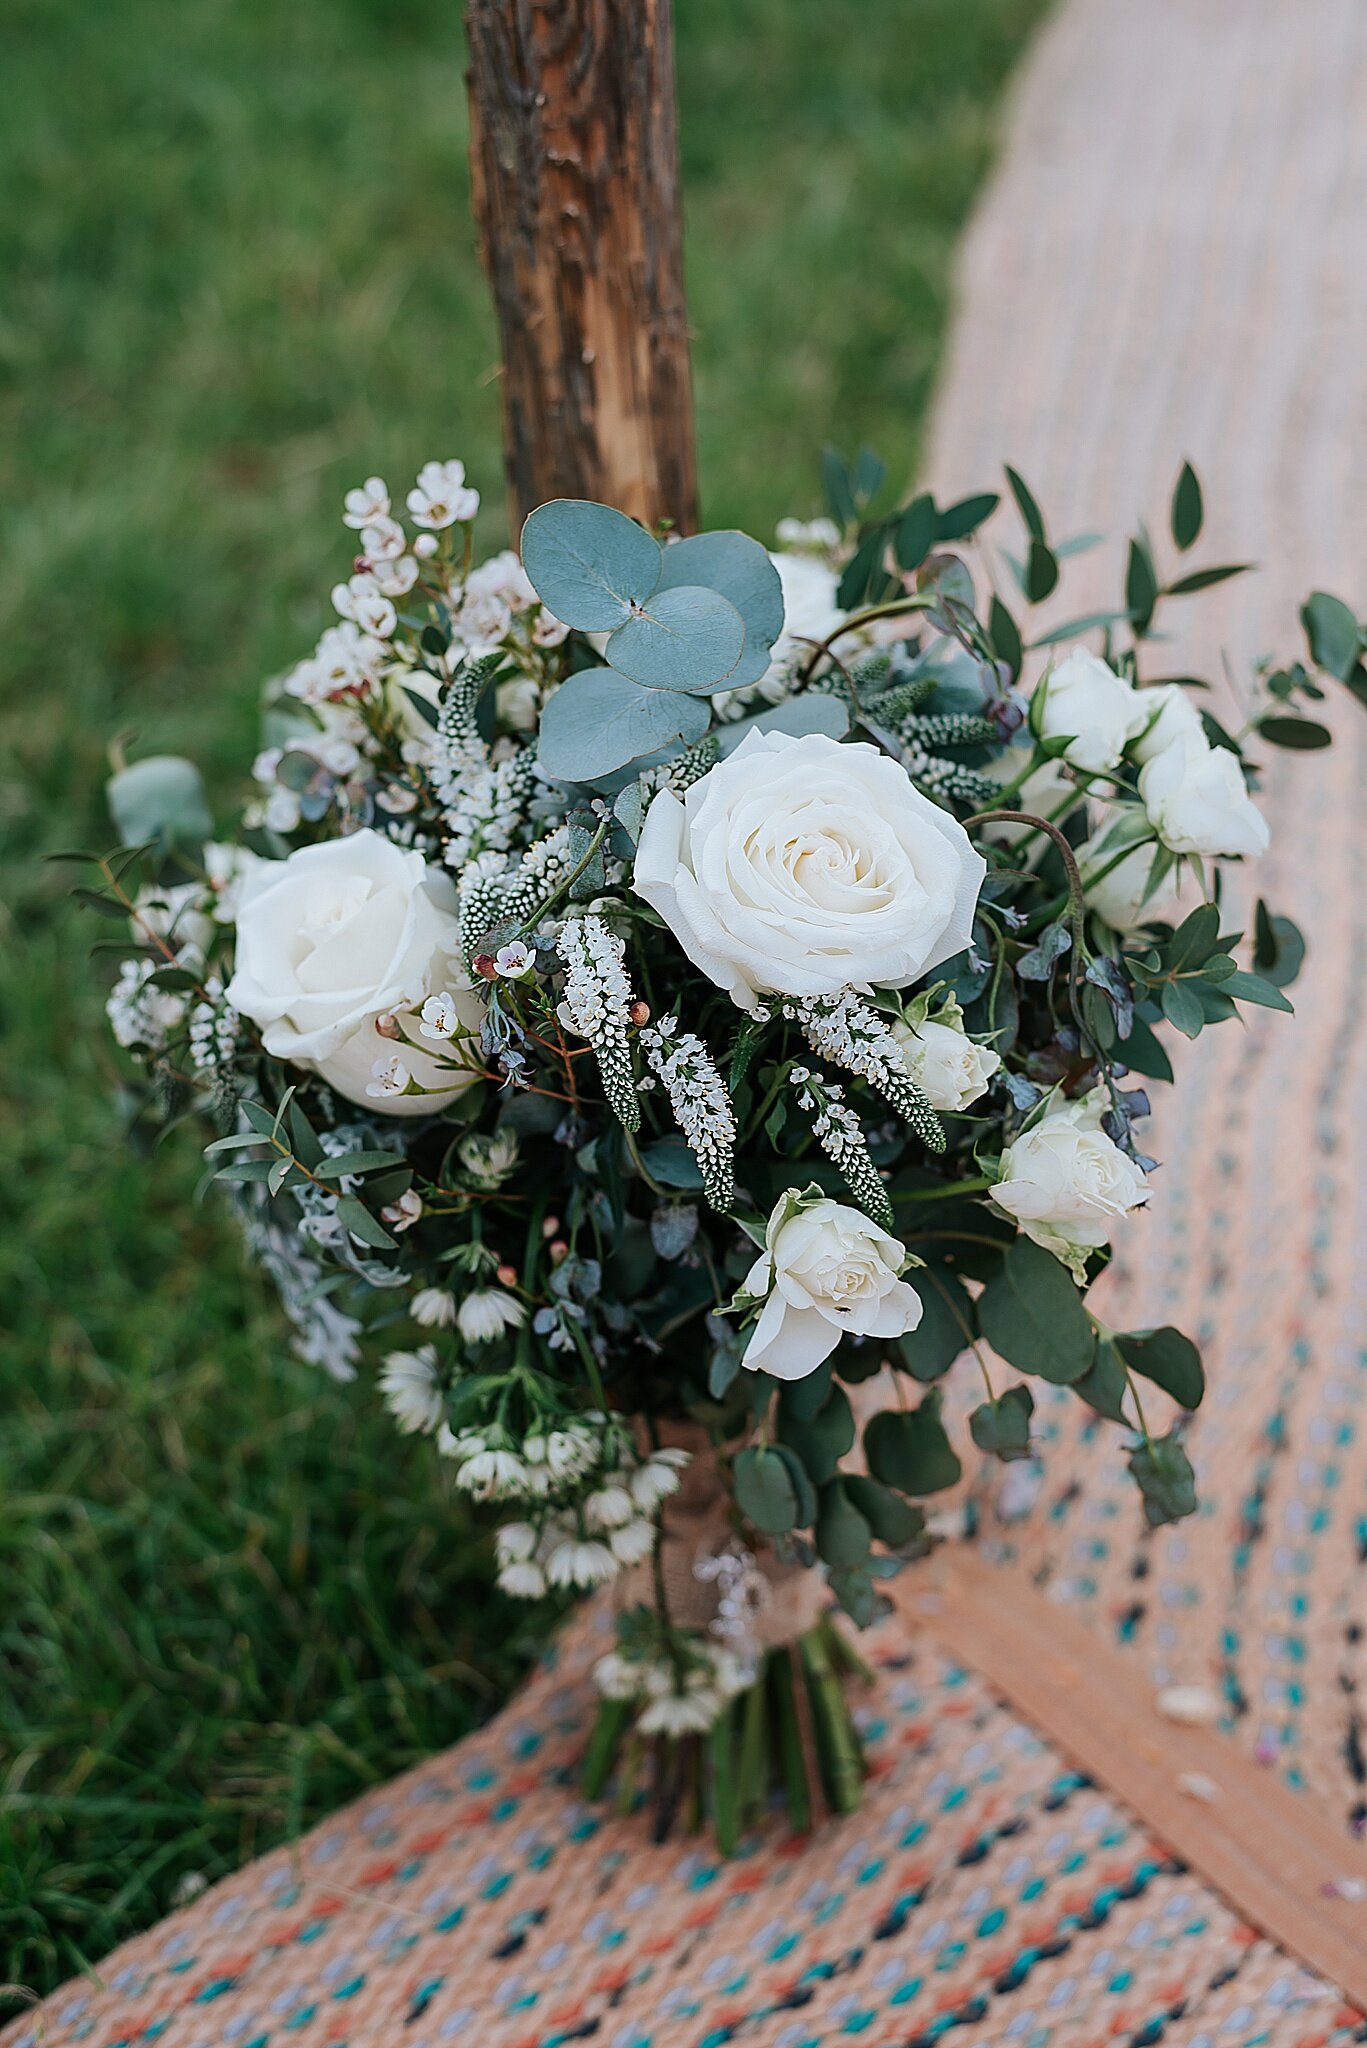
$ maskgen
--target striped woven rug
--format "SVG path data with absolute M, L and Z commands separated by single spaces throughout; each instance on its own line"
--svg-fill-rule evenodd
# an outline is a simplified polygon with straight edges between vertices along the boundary
M 1258 884 L 1305 922 L 1312 944 L 1294 1023 L 1272 1016 L 1207 1035 L 1185 1060 L 1181 1094 L 1155 1117 L 1160 1173 L 1150 1215 L 1131 1227 L 1111 1289 L 1115 1320 L 1176 1321 L 1200 1334 L 1212 1391 L 1191 1438 L 1204 1506 L 1198 1520 L 1146 1537 L 1110 1431 L 1085 1425 L 1066 1398 L 1043 1406 L 1044 1476 L 993 1470 L 971 1493 L 977 1538 L 911 1575 L 869 1644 L 877 1678 L 861 1708 L 875 1775 L 864 1810 L 800 1843 L 775 1830 L 723 1865 L 699 1843 L 650 1848 L 637 1825 L 583 1805 L 573 1789 L 602 1617 L 585 1614 L 549 1665 L 487 1730 L 227 1881 L 11 2026 L 5 2048 L 391 2048 L 560 2048 L 717 2048 L 722 2044 L 1100 2048 L 1100 2044 L 1300 2048 L 1367 2039 L 1367 1770 L 1361 1725 L 1367 1604 L 1366 1172 L 1354 1109 L 1367 1101 L 1366 719 L 1343 705 L 1331 757 L 1273 763 L 1268 804 L 1275 839 Z M 981 488 L 1004 457 L 1025 473 L 1059 535 L 1095 526 L 1119 538 L 1142 512 L 1159 533 L 1176 467 L 1189 455 L 1208 490 L 1208 559 L 1255 559 L 1263 569 L 1174 617 L 1171 672 L 1297 650 L 1296 606 L 1312 580 L 1361 603 L 1367 595 L 1367 120 L 1367 8 L 1345 0 L 1065 0 L 1023 77 L 1003 167 L 971 234 L 928 472 L 937 488 Z M 1112 544 L 1071 564 L 1059 616 L 1115 600 L 1122 556 Z M 1221 1726 L 1181 1730 L 1155 1712 L 1158 1690 L 1180 1682 L 1219 1694 Z

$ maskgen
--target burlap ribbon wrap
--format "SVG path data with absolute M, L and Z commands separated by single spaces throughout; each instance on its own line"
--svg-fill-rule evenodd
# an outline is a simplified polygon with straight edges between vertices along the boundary
M 710 1631 L 719 1620 L 723 1581 L 697 1572 L 697 1566 L 740 1547 L 732 1501 L 723 1483 L 718 1453 L 706 1431 L 696 1424 L 661 1424 L 656 1433 L 660 1446 L 688 1450 L 691 1462 L 682 1470 L 680 1490 L 663 1505 L 660 1568 L 669 1619 L 678 1626 Z M 762 1584 L 750 1611 L 746 1641 L 735 1646 L 754 1656 L 796 1640 L 817 1622 L 828 1599 L 822 1573 L 748 1540 L 746 1546 Z M 657 1604 L 654 1566 L 645 1563 L 616 1581 L 618 1608 Z M 642 1448 L 649 1441 L 641 1425 Z

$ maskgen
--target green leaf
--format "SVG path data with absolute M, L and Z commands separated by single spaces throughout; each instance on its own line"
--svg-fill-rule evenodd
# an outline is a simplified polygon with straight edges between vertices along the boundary
M 1203 570 L 1193 572 L 1167 586 L 1164 594 L 1171 596 L 1194 594 L 1249 571 L 1253 565 L 1248 563 L 1238 563 L 1211 567 Z
M 1296 980 L 1305 956 L 1305 940 L 1292 919 L 1270 913 L 1264 900 L 1260 898 L 1256 906 L 1254 968 L 1263 979 L 1282 989 Z
M 1332 734 L 1325 726 L 1307 717 L 1274 715 L 1263 718 L 1255 728 L 1262 738 L 1272 744 L 1291 750 L 1319 750 L 1332 745 Z
M 1204 513 L 1202 493 L 1198 478 L 1190 463 L 1184 461 L 1173 495 L 1170 522 L 1173 540 L 1179 550 L 1185 551 L 1193 545 L 1202 528 Z
M 1045 540 L 1045 528 L 1043 518 L 1035 498 L 1017 472 L 1009 466 L 1005 466 L 1005 475 L 1028 533 L 1033 541 L 1043 544 Z
M 1302 608 L 1301 617 L 1312 656 L 1318 666 L 1346 683 L 1354 673 L 1362 646 L 1362 634 L 1355 613 L 1341 600 L 1326 592 L 1318 591 L 1311 595 Z
M 997 510 L 1000 500 L 998 493 L 979 493 L 958 501 L 940 512 L 937 517 L 936 541 L 941 544 L 949 543 L 966 537 L 976 531 Z
M 129 922 L 129 911 L 127 906 L 115 897 L 80 885 L 71 891 L 72 900 L 99 914 L 125 923 Z
M 855 1423 L 849 1400 L 842 1387 L 835 1386 L 830 1389 L 825 1403 L 814 1416 L 804 1420 L 780 1399 L 777 1427 L 778 1440 L 796 1453 L 814 1483 L 820 1486 L 834 1477 L 841 1459 L 851 1448 L 855 1439 Z
M 872 1532 L 870 1525 L 851 1500 L 840 1480 L 834 1479 L 821 1488 L 818 1512 L 814 1532 L 816 1547 L 823 1562 L 838 1570 L 845 1570 L 861 1564 L 867 1557 L 871 1546 Z
M 1042 539 L 1032 539 L 1026 561 L 1022 584 L 1025 596 L 1032 603 L 1042 603 L 1054 590 L 1059 580 L 1059 567 L 1057 559 Z
M 278 1158 L 270 1167 L 267 1184 L 269 1193 L 273 1198 L 280 1192 L 291 1172 L 295 1170 L 293 1157 L 286 1155 Z
M 798 1381 L 784 1383 L 780 1390 L 780 1405 L 791 1415 L 806 1423 L 814 1419 L 830 1397 L 834 1375 L 833 1357 L 828 1357 L 821 1365 Z
M 905 572 L 912 572 L 920 566 L 936 542 L 938 522 L 933 498 L 924 492 L 914 498 L 903 513 L 897 526 L 894 542 L 894 551 L 899 567 Z
M 1123 1361 L 1133 1371 L 1152 1381 L 1189 1411 L 1198 1408 L 1206 1390 L 1200 1354 L 1195 1344 L 1180 1331 L 1170 1325 L 1153 1330 L 1115 1334 L 1113 1342 Z
M 706 587 L 728 601 L 741 616 L 745 635 L 743 653 L 728 679 L 728 687 L 739 688 L 758 681 L 768 669 L 772 646 L 784 627 L 784 606 L 781 581 L 768 552 L 752 537 L 736 530 L 720 530 L 692 536 L 669 545 L 664 552 L 660 590 L 686 585 Z
M 1034 1407 L 1033 1395 L 1027 1387 L 1017 1386 L 1008 1389 L 993 1400 L 980 1404 L 969 1416 L 970 1432 L 978 1448 L 1007 1462 L 1030 1456 L 1030 1420 Z
M 197 848 L 213 834 L 213 820 L 198 768 L 190 761 L 174 755 L 149 756 L 116 772 L 109 781 L 106 793 L 111 815 L 122 840 L 129 845 L 154 843 L 159 847 Z
M 810 733 L 822 733 L 831 738 L 843 738 L 849 729 L 849 710 L 841 697 L 824 692 L 810 692 L 794 696 L 767 710 L 743 719 L 725 722 L 715 733 L 721 759 L 733 751 L 751 731 L 785 733 L 797 737 Z
M 1019 675 L 1023 658 L 1023 649 L 1019 630 L 1011 613 L 998 597 L 994 595 L 989 612 L 989 636 L 995 653 L 1007 666 L 1013 680 Z
M 1162 987 L 1161 1002 L 1164 1016 L 1177 1030 L 1190 1039 L 1197 1038 L 1206 1021 L 1206 1013 L 1196 989 L 1188 982 L 1165 982 Z
M 653 1179 L 668 1187 L 691 1191 L 703 1188 L 703 1178 L 695 1156 L 682 1136 L 668 1135 L 640 1149 L 642 1162 Z
M 740 1511 L 755 1528 L 768 1535 L 782 1535 L 810 1522 L 816 1501 L 800 1465 L 791 1452 L 765 1445 L 740 1450 L 733 1463 L 734 1494 Z M 812 1511 L 804 1514 L 804 1506 Z
M 1131 539 L 1128 552 L 1125 589 L 1126 603 L 1134 633 L 1138 638 L 1145 635 L 1151 622 L 1159 592 L 1156 574 L 1148 546 L 1141 538 Z
M 1127 1385 L 1124 1363 L 1112 1342 L 1107 1337 L 1098 1341 L 1094 1362 L 1089 1371 L 1073 1384 L 1073 1391 L 1098 1413 L 1111 1421 L 1124 1424 L 1128 1421 L 1123 1406 Z
M 1198 967 L 1208 959 L 1218 943 L 1220 919 L 1217 905 L 1202 902 L 1180 924 L 1164 951 L 1165 966 L 1172 972 Z
M 741 1371 L 740 1357 L 737 1351 L 731 1348 L 719 1347 L 712 1354 L 708 1371 L 708 1392 L 713 1400 L 722 1400 Z
M 901 1361 L 914 1378 L 924 1383 L 932 1382 L 947 1372 L 971 1341 L 976 1329 L 973 1301 L 956 1275 L 939 1260 L 930 1260 L 925 1268 L 912 1274 L 912 1283 L 923 1304 L 922 1319 L 915 1329 L 894 1341 Z
M 1271 982 L 1258 975 L 1238 971 L 1224 977 L 1220 984 L 1220 993 L 1236 1001 L 1246 1002 L 1287 1013 L 1293 1013 L 1293 1006 L 1289 999 Z
M 865 1427 L 863 1443 L 869 1470 L 875 1478 L 905 1494 L 924 1497 L 955 1485 L 961 1475 L 961 1465 L 940 1420 L 941 1399 L 938 1389 L 928 1393 L 914 1412 L 889 1411 L 876 1414 Z
M 364 1244 L 377 1249 L 396 1249 L 396 1240 L 380 1221 L 373 1215 L 357 1197 L 343 1194 L 338 1199 L 336 1212 L 338 1219 L 351 1234 Z
M 1196 1500 L 1194 1474 L 1185 1450 L 1175 1436 L 1138 1444 L 1128 1458 L 1129 1468 L 1140 1488 L 1146 1521 L 1150 1527 L 1157 1527 L 1177 1521 L 1196 1512 Z
M 565 624 L 581 631 L 610 631 L 620 626 L 658 587 L 662 565 L 660 544 L 641 526 L 613 508 L 589 501 L 561 498 L 546 503 L 528 515 L 521 536 L 522 565 L 543 603 Z
M 659 590 L 644 610 L 633 615 L 608 638 L 604 658 L 618 671 L 648 688 L 659 691 L 709 692 L 730 681 L 745 645 L 745 626 L 736 606 L 715 592 L 696 585 Z
M 887 471 L 885 462 L 872 450 L 864 445 L 859 452 L 853 469 L 853 489 L 857 503 L 865 505 L 875 497 L 886 477 Z
M 613 800 L 613 816 L 621 826 L 633 845 L 638 843 L 646 806 L 642 786 L 639 780 L 628 783 Z
M 344 1177 L 359 1176 L 378 1170 L 391 1168 L 400 1163 L 394 1152 L 375 1150 L 355 1150 L 327 1158 L 312 1169 L 315 1178 L 322 1181 L 336 1181 Z
M 591 782 L 655 752 L 680 737 L 690 743 L 702 737 L 711 719 L 707 706 L 694 697 L 676 691 L 647 689 L 608 668 L 591 668 L 571 674 L 551 696 L 542 712 L 538 758 L 547 775 L 562 781 Z
M 1095 1335 L 1072 1277 L 1052 1254 L 1023 1235 L 1014 1242 L 996 1274 L 988 1282 L 977 1302 L 978 1318 L 983 1335 L 1000 1357 L 1019 1369 L 1060 1385 L 1079 1380 L 1092 1363 Z
M 843 530 L 852 525 L 858 517 L 849 466 L 844 457 L 835 449 L 828 447 L 821 452 L 821 470 L 823 489 L 827 504 L 835 523 Z
M 876 1540 L 890 1549 L 901 1549 L 916 1542 L 925 1534 L 925 1517 L 923 1511 L 911 1505 L 879 1481 L 862 1474 L 841 1475 L 846 1495 L 870 1527 Z
M 1171 1083 L 1174 1079 L 1174 1071 L 1167 1053 L 1148 1022 L 1136 1016 L 1132 1022 L 1130 1032 L 1125 1041 L 1124 1059 L 1126 1066 L 1145 1077 Z

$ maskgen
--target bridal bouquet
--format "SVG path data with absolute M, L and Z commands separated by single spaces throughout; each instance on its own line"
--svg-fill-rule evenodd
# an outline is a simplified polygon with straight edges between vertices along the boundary
M 86 901 L 133 924 L 109 1013 L 164 1118 L 211 1117 L 209 1156 L 308 1356 L 341 1378 L 371 1368 L 400 1429 L 427 1434 L 460 1493 L 496 1507 L 499 1583 L 515 1596 L 609 1585 L 620 1617 L 587 1766 L 593 1788 L 654 1768 L 661 1822 L 705 1804 L 725 1845 L 779 1781 L 796 1822 L 858 1798 L 859 1748 L 839 1682 L 859 1661 L 825 1614 L 831 1596 L 860 1624 L 880 1609 L 879 1584 L 932 1540 L 925 1503 L 961 1479 L 942 1386 L 955 1363 L 981 1390 L 959 1409 L 976 1450 L 1004 1461 L 1032 1458 L 1032 1379 L 1063 1385 L 1116 1425 L 1150 1525 L 1193 1511 L 1193 1475 L 1172 1414 L 1202 1399 L 1199 1354 L 1176 1329 L 1111 1331 L 1087 1306 L 1116 1229 L 1151 1197 L 1147 1082 L 1172 1078 L 1166 1044 L 1258 1005 L 1282 1010 L 1303 949 L 1294 926 L 1259 903 L 1247 943 L 1220 915 L 1222 868 L 1261 854 L 1269 837 L 1255 800 L 1258 743 L 1315 748 L 1330 736 L 1309 714 L 1329 673 L 1367 695 L 1358 621 L 1324 592 L 1307 605 L 1308 660 L 1258 674 L 1236 732 L 1218 724 L 1198 681 L 1147 673 L 1157 607 L 1236 573 L 1231 566 L 1168 574 L 1147 537 L 1132 543 L 1122 608 L 1024 644 L 1013 606 L 987 586 L 977 536 L 997 497 L 871 513 L 877 466 L 827 463 L 832 519 L 782 527 L 776 556 L 739 532 L 656 535 L 603 504 L 556 500 L 529 517 L 518 554 L 473 561 L 475 494 L 458 462 L 427 464 L 399 515 L 379 478 L 346 495 L 355 556 L 318 645 L 274 690 L 240 833 L 217 842 L 194 768 L 165 756 L 118 767 L 109 796 L 122 841 Z M 1024 482 L 1008 471 L 1028 552 L 992 560 L 1031 605 L 1053 592 L 1062 559 Z M 1183 554 L 1201 529 L 1200 487 L 1185 468 L 1172 504 L 1172 549 Z

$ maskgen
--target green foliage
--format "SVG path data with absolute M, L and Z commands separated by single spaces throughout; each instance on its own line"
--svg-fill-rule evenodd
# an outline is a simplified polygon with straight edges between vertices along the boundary
M 580 670 L 552 699 L 543 718 L 538 755 L 543 769 L 562 780 L 594 782 L 679 740 L 691 744 L 707 730 L 708 715 L 693 698 L 763 674 L 784 616 L 779 577 L 763 546 L 742 532 L 708 532 L 666 551 L 642 527 L 607 505 L 558 498 L 530 513 L 522 533 L 523 566 L 543 601 L 566 623 L 586 632 L 610 629 L 603 654 L 608 668 Z
M 149 756 L 118 769 L 107 785 L 107 798 L 113 822 L 123 844 L 131 848 L 155 843 L 162 853 L 179 849 L 195 855 L 214 828 L 201 774 L 194 763 L 178 756 Z
M 1113 1343 L 1124 1365 L 1154 1382 L 1188 1410 L 1197 1409 L 1204 1395 L 1205 1383 L 1199 1351 L 1189 1338 L 1170 1325 L 1159 1329 L 1115 1335 Z
M 871 1475 L 896 1491 L 916 1497 L 927 1496 L 957 1484 L 962 1468 L 941 1421 L 941 1402 L 938 1389 L 927 1394 L 915 1411 L 884 1411 L 871 1418 L 864 1431 L 864 1448 Z
M 1142 1442 L 1130 1452 L 1128 1464 L 1141 1492 L 1146 1521 L 1150 1527 L 1158 1527 L 1187 1517 L 1196 1511 L 1195 1479 L 1187 1454 L 1174 1433 L 1166 1437 Z
M 976 1408 L 969 1417 L 969 1425 L 973 1440 L 978 1448 L 1006 1462 L 1028 1457 L 1030 1453 L 1030 1420 L 1034 1407 L 1033 1395 L 1027 1387 L 1015 1386 Z
M 978 1320 L 984 1337 L 1001 1357 L 1018 1369 L 1057 1384 L 1077 1382 L 1091 1365 L 1095 1341 L 1093 1327 L 1075 1284 L 1065 1267 L 1049 1252 L 1023 1235 L 1017 1238 L 978 1299 Z

